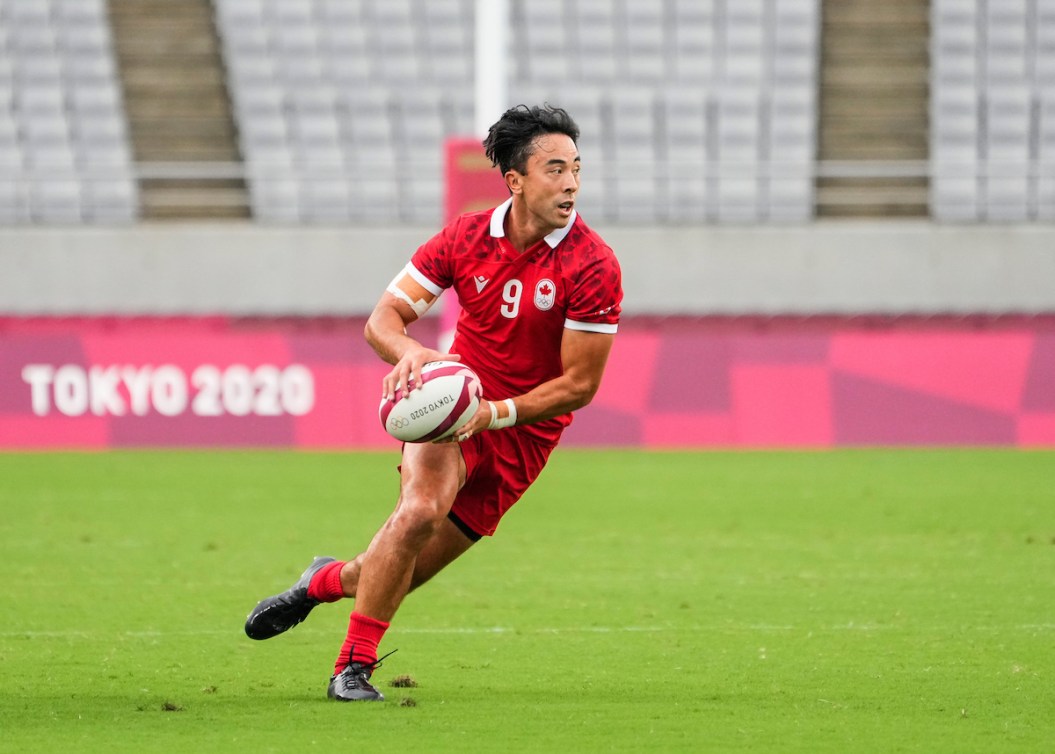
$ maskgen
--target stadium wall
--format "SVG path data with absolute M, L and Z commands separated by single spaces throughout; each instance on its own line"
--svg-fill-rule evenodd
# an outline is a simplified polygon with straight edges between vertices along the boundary
M 627 315 L 888 314 L 990 314 L 1055 312 L 1055 226 L 945 226 L 924 222 L 831 222 L 789 227 L 614 227 L 601 229 L 623 262 Z M 432 229 L 421 227 L 377 228 L 295 228 L 243 224 L 145 224 L 124 228 L 0 228 L 0 315 L 122 315 L 355 316 L 368 313 L 380 291 Z

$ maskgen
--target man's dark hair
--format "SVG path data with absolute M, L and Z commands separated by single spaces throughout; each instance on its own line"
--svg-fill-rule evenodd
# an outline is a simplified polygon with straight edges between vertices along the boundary
M 533 144 L 540 135 L 556 133 L 567 135 L 577 144 L 580 131 L 573 119 L 564 109 L 547 104 L 542 107 L 536 106 L 519 105 L 509 109 L 491 126 L 483 144 L 486 155 L 501 171 L 503 175 L 511 169 L 525 174 L 527 162 L 534 150 Z

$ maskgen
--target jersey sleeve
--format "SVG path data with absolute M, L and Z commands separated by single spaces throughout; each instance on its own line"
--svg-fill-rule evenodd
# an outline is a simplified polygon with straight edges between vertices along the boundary
M 617 331 L 621 310 L 622 295 L 621 270 L 614 253 L 607 247 L 601 247 L 601 253 L 587 265 L 583 269 L 573 290 L 566 315 L 565 327 L 569 329 L 605 333 L 613 333 Z
M 409 273 L 414 279 L 431 293 L 437 295 L 453 285 L 454 276 L 452 250 L 454 246 L 452 242 L 457 234 L 457 220 L 448 225 L 419 247 L 410 260 Z

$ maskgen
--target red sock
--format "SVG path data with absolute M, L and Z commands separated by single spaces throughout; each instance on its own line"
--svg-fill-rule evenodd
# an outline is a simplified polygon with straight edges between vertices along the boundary
M 320 602 L 336 602 L 345 596 L 341 585 L 340 574 L 342 568 L 346 563 L 342 561 L 334 561 L 323 566 L 312 578 L 309 584 L 307 593 L 309 597 Z
M 352 611 L 350 618 L 348 633 L 335 665 L 335 674 L 340 673 L 352 660 L 365 664 L 376 663 L 378 646 L 385 632 L 390 624 Z

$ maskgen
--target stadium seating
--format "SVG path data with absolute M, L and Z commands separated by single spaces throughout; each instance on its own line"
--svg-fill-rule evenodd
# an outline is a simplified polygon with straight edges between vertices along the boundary
M 107 223 L 132 221 L 137 215 L 137 198 L 128 134 L 115 67 L 104 0 L 33 0 L 0 0 L 0 223 Z
M 1036 197 L 1037 219 L 1050 222 L 1055 221 L 1055 4 L 1048 1 L 1039 12 L 1036 20 L 1036 48 L 1035 75 L 1037 91 L 1037 192 Z
M 571 111 L 583 128 L 582 146 L 589 181 L 580 206 L 587 217 L 622 223 L 801 222 L 814 216 L 821 0 L 510 0 L 515 28 L 511 41 L 510 100 L 561 104 Z M 473 0 L 213 0 L 255 218 L 290 223 L 438 222 L 442 208 L 442 141 L 473 132 Z M 139 215 L 137 186 L 105 0 L 0 0 L 0 223 L 126 223 Z M 930 213 L 940 221 L 1055 221 L 1055 7 L 1049 0 L 932 0 Z
M 467 2 L 438 0 L 419 6 L 406 0 L 372 3 L 349 0 L 289 0 L 278 4 L 254 0 L 216 0 L 217 15 L 244 156 L 254 216 L 265 221 L 337 223 L 403 220 L 434 221 L 439 218 L 441 179 L 441 147 L 444 135 L 469 132 L 471 79 Z
M 566 107 L 583 126 L 581 144 L 591 180 L 580 207 L 590 217 L 626 223 L 800 221 L 812 218 L 820 0 L 675 0 L 669 3 L 619 3 L 608 0 L 512 0 L 511 100 L 554 103 Z M 387 0 L 383 3 L 360 0 L 214 0 L 256 218 L 280 222 L 437 222 L 441 211 L 442 142 L 447 136 L 472 134 L 472 0 Z
M 938 220 L 1014 222 L 1055 218 L 1055 79 L 1055 6 L 1051 3 L 1032 3 L 1025 0 L 1003 0 L 999 3 L 976 0 L 935 0 L 932 6 L 931 135 L 931 212 Z

